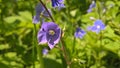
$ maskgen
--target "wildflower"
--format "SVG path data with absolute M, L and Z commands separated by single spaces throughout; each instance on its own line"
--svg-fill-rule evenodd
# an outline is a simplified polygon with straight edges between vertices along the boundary
M 104 30 L 105 26 L 105 25 L 101 20 L 97 20 L 95 21 L 93 26 L 89 26 L 88 29 L 89 30 L 90 30 L 97 33 L 97 34 L 102 30 Z
M 87 13 L 92 12 L 92 8 L 94 8 L 96 6 L 95 1 L 91 1 L 93 2 L 91 3 L 88 10 L 86 11 L 89 12 Z
M 49 48 L 51 49 L 59 42 L 61 34 L 61 30 L 58 26 L 58 25 L 53 22 L 44 22 L 41 27 L 41 28 L 38 33 L 38 36 L 37 36 L 39 44 L 43 44 L 48 43 Z
M 48 11 L 50 14 L 52 14 L 51 10 L 49 8 L 47 13 L 47 11 L 44 10 L 43 15 L 45 17 L 49 17 L 49 16 Z
M 63 3 L 65 1 L 63 0 L 52 0 L 52 7 L 57 7 L 61 8 L 65 7 Z
M 75 34 L 73 35 L 77 38 L 81 38 L 81 40 L 86 33 L 85 31 L 80 28 L 77 28 Z
M 46 55 L 48 53 L 48 49 L 46 48 L 45 47 L 42 51 L 43 55 Z
M 39 15 L 35 15 L 33 18 L 33 23 L 35 24 L 39 22 L 40 20 L 40 16 Z
M 44 22 L 44 18 L 40 17 L 41 13 L 43 15 L 41 16 L 48 17 L 49 17 L 49 14 L 48 13 L 42 5 L 43 4 L 38 3 L 35 9 L 36 13 L 36 14 L 33 18 L 33 23 L 35 24 L 39 22 L 41 18 L 42 22 Z M 49 12 L 51 13 L 50 9 Z

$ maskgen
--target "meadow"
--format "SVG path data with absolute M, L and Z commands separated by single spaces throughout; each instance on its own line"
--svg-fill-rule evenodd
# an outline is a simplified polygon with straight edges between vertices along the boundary
M 120 68 L 120 0 L 0 0 L 0 68 Z

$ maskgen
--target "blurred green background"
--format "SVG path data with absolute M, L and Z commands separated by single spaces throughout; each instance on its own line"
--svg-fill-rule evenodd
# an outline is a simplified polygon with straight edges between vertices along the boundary
M 49 7 L 52 11 L 52 15 L 57 24 L 60 26 L 63 31 L 64 34 L 63 39 L 65 43 L 64 43 L 67 50 L 67 55 L 70 57 L 68 58 L 71 62 L 70 68 L 120 68 L 120 1 L 118 0 L 97 0 L 96 3 L 97 6 L 93 9 L 93 12 L 87 14 L 87 10 L 92 1 L 93 0 L 65 0 L 65 4 L 66 8 L 61 9 L 60 11 L 51 7 L 51 3 L 47 3 L 47 7 Z M 37 54 L 36 49 L 34 50 L 35 54 L 34 58 L 32 54 L 33 42 L 33 38 L 34 26 L 32 23 L 32 15 L 35 14 L 35 8 L 36 4 L 40 1 L 36 0 L 0 0 L 0 68 L 32 68 L 33 66 L 33 61 L 34 63 L 36 68 L 39 68 L 39 63 L 36 54 Z M 66 68 L 67 66 L 64 57 L 62 56 L 62 52 L 58 49 L 56 48 L 51 49 L 53 50 L 49 50 L 48 54 L 43 56 L 45 68 Z M 89 31 L 87 31 L 86 28 L 94 23 L 94 21 L 89 18 L 92 17 L 96 19 L 100 19 L 104 22 L 106 26 L 105 30 L 101 31 L 103 32 L 99 34 Z M 74 33 L 77 26 L 81 27 L 82 29 L 86 30 L 87 34 L 85 35 L 83 39 L 74 38 Z M 39 25 L 41 24 L 37 24 L 37 30 L 39 30 Z M 45 21 L 51 21 L 49 18 Z M 42 48 L 47 46 L 45 45 L 46 46 L 41 46 Z M 45 2 L 46 4 L 46 0 L 42 0 Z

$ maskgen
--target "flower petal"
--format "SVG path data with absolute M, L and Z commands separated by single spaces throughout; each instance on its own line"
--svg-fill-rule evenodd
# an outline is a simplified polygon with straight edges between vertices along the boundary
M 35 24 L 39 22 L 40 21 L 40 17 L 41 16 L 37 15 L 33 17 L 33 23 Z
M 49 15 L 47 11 L 46 10 L 43 12 L 43 16 L 48 17 L 49 17 Z M 51 15 L 52 13 L 50 9 L 49 8 L 48 10 Z
M 60 39 L 61 36 L 61 32 L 60 28 L 58 28 L 55 33 L 56 34 L 52 36 L 48 34 L 47 35 L 47 40 L 49 44 L 54 45 L 58 43 Z M 53 45 L 53 47 L 54 47 L 54 46 Z
M 51 42 L 48 42 L 48 45 L 50 49 L 54 48 L 55 44 Z
M 45 10 L 41 3 L 38 3 L 35 9 L 36 11 L 36 15 L 41 15 L 39 14 Z
M 55 7 L 59 7 L 59 9 L 63 7 L 65 7 L 63 3 L 64 0 L 52 0 L 52 6 Z
M 41 29 L 42 27 L 45 31 L 49 31 L 51 29 L 55 29 L 59 26 L 58 25 L 52 22 L 45 22 L 43 23 Z
M 73 35 L 77 38 L 81 38 L 81 40 L 86 33 L 85 31 L 80 28 L 77 28 L 75 34 Z
M 43 44 L 47 43 L 46 34 L 47 33 L 42 30 L 44 29 L 40 29 L 40 31 L 39 31 L 37 36 L 39 44 Z

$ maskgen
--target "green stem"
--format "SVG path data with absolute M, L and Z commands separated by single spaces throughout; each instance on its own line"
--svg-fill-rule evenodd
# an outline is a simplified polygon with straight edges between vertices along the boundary
M 34 64 L 35 57 L 34 59 L 35 55 L 35 51 L 34 47 L 35 43 L 34 40 L 35 42 L 35 32 L 33 32 L 33 41 L 32 50 L 33 62 L 33 68 L 35 68 L 35 62 Z M 34 31 L 34 30 L 33 29 L 33 31 Z
M 64 45 L 64 40 L 63 42 L 62 37 L 60 41 L 61 41 L 61 45 L 63 46 L 61 46 L 63 53 L 64 58 L 69 68 L 70 68 L 71 61 L 70 63 L 69 58 L 67 54 L 66 49 Z
M 35 68 L 35 44 L 36 40 L 35 36 L 36 36 L 34 29 L 33 28 L 34 33 L 33 31 L 33 40 L 32 51 L 33 63 L 33 68 Z M 30 1 L 29 3 L 31 10 L 32 16 L 33 18 L 33 13 L 31 3 Z
M 42 55 L 42 48 L 38 46 L 37 37 L 37 31 L 36 26 L 37 25 L 33 24 L 34 25 L 34 29 L 33 40 L 33 50 L 32 48 L 33 52 L 32 50 L 33 54 L 32 52 L 33 56 L 33 68 L 35 68 L 35 64 L 34 59 L 35 55 L 35 51 L 34 47 L 36 47 L 37 52 L 38 60 L 40 64 L 40 68 L 44 68 L 43 60 Z M 29 2 L 31 8 L 32 18 L 34 14 L 33 13 L 32 5 L 31 4 L 33 3 Z
M 42 55 L 42 48 L 38 46 L 37 37 L 37 31 L 35 23 L 34 26 L 34 38 L 35 36 L 34 43 L 35 47 L 36 46 L 38 56 L 37 54 L 38 58 L 38 60 L 40 64 L 40 68 L 44 68 L 43 60 Z
M 72 49 L 73 47 L 72 52 L 73 54 L 75 50 L 76 41 L 76 38 L 74 37 L 73 42 L 73 46 Z

